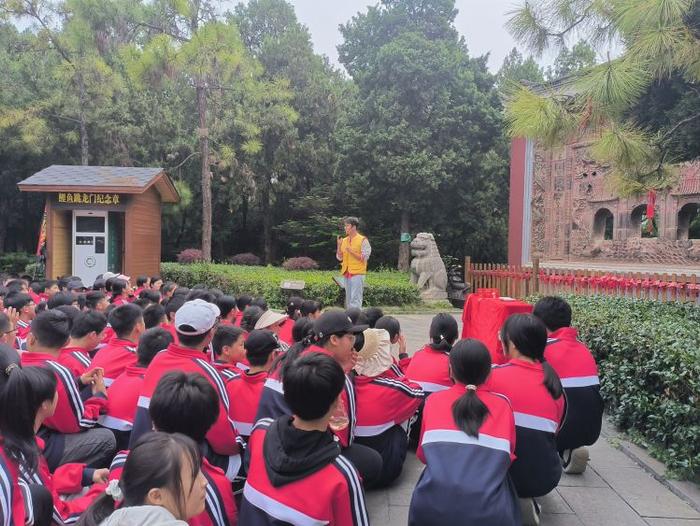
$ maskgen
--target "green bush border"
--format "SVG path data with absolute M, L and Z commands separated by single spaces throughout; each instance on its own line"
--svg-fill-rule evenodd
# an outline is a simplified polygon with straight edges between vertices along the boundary
M 664 462 L 675 477 L 700 480 L 700 308 L 689 304 L 663 303 L 636 299 L 565 295 L 573 310 L 573 324 L 579 331 L 580 338 L 590 347 L 598 363 L 601 377 L 601 390 L 608 414 L 617 426 L 630 433 L 631 437 L 646 446 L 652 454 Z
M 191 287 L 200 283 L 234 294 L 248 293 L 252 295 L 265 297 L 270 305 L 276 308 L 282 308 L 286 304 L 287 296 L 279 287 L 283 280 L 302 280 L 306 283 L 302 296 L 320 301 L 325 305 L 342 305 L 344 293 L 331 278 L 339 273 L 331 271 L 288 271 L 278 267 L 264 267 L 216 264 L 191 264 L 161 263 L 161 274 L 164 280 L 174 281 L 184 286 Z M 392 306 L 417 305 L 421 303 L 417 288 L 410 282 L 407 274 L 393 271 L 368 272 L 364 292 L 364 304 L 369 305 L 383 305 Z

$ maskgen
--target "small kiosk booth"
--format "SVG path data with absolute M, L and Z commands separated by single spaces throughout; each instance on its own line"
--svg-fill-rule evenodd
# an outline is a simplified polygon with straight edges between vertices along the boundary
M 20 191 L 46 193 L 46 276 L 51 279 L 69 275 L 79 276 L 86 285 L 93 283 L 97 276 L 108 271 L 123 273 L 130 276 L 159 274 L 161 251 L 161 203 L 178 203 L 179 196 L 171 180 L 162 168 L 149 168 L 53 165 L 18 183 Z

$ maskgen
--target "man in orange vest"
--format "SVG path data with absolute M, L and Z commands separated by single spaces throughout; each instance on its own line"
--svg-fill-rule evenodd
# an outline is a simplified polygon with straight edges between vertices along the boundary
M 371 252 L 371 247 L 368 239 L 357 231 L 359 221 L 357 217 L 345 217 L 343 221 L 346 237 L 338 236 L 336 256 L 341 263 L 341 272 L 345 278 L 345 285 L 346 297 L 345 304 L 346 308 L 354 307 L 362 308 L 363 290 L 364 282 L 367 269 L 367 262 Z

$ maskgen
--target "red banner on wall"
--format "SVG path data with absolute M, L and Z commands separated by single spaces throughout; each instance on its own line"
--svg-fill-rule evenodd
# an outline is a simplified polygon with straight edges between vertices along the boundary
M 47 232 L 47 223 L 48 207 L 48 203 L 46 203 L 45 206 L 42 219 L 40 228 L 38 244 L 37 245 L 36 256 L 41 256 L 42 252 L 42 248 L 46 242 Z

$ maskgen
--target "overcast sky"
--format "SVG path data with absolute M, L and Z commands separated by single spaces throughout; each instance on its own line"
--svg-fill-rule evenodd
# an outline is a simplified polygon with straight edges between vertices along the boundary
M 498 70 L 505 56 L 516 44 L 504 27 L 507 18 L 506 13 L 519 4 L 520 0 L 456 0 L 456 6 L 459 11 L 456 21 L 457 30 L 465 37 L 471 55 L 478 56 L 490 52 L 489 67 L 493 72 Z M 329 57 L 332 63 L 338 64 L 336 46 L 342 41 L 338 26 L 346 22 L 359 11 L 366 11 L 366 5 L 375 4 L 374 0 L 289 0 L 295 7 L 298 19 L 310 29 L 316 51 Z M 551 60 L 544 56 L 542 63 L 548 65 Z

